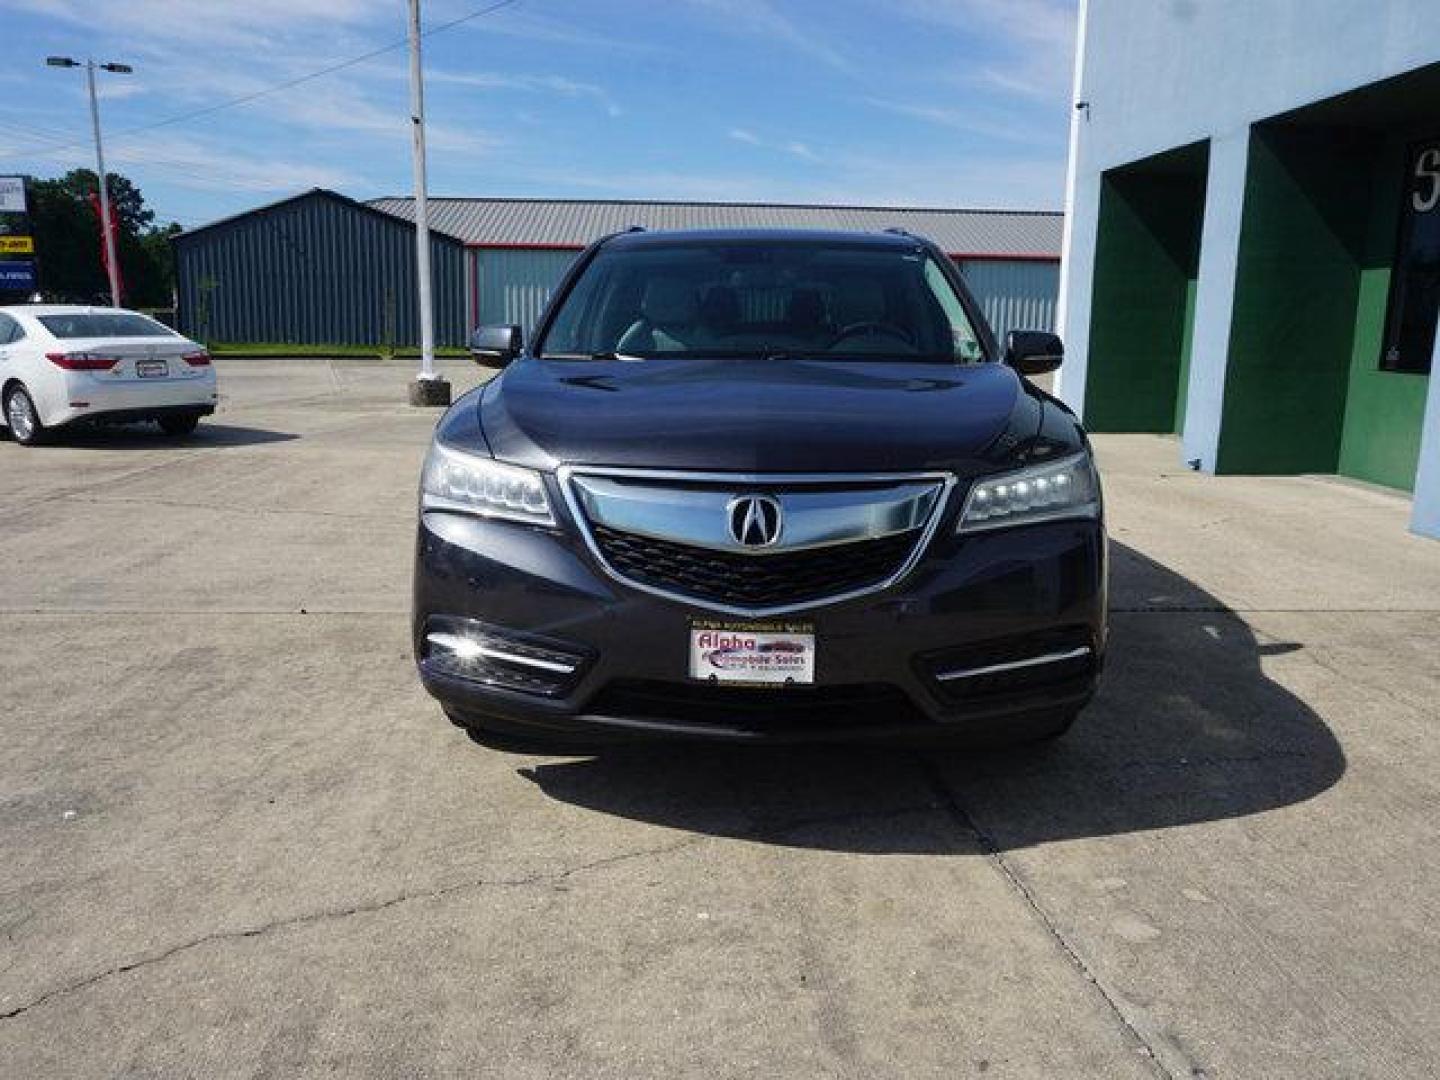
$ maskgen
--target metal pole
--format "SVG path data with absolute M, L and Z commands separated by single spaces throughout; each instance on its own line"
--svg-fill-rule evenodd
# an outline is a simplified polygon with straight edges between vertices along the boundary
M 416 246 L 421 361 L 418 379 L 428 381 L 435 380 L 432 300 L 428 218 L 421 37 L 420 0 L 409 0 L 409 36 L 410 82 L 415 211 Z
M 115 239 L 111 225 L 111 217 L 102 144 L 95 76 L 95 62 L 88 58 L 86 65 L 90 107 L 96 155 L 102 237 L 104 242 L 112 307 L 119 307 L 121 302 L 119 284 L 118 266 Z

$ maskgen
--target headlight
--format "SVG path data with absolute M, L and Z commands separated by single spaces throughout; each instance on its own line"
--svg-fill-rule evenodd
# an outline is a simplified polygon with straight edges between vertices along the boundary
M 421 483 L 421 509 L 457 511 L 541 525 L 555 525 L 544 483 L 538 472 L 461 452 L 435 442 L 432 446 L 423 469 Z
M 1099 486 L 1090 454 L 1082 453 L 1062 460 L 978 480 L 968 495 L 958 528 L 962 531 L 977 531 L 1064 517 L 1095 516 L 1099 514 Z

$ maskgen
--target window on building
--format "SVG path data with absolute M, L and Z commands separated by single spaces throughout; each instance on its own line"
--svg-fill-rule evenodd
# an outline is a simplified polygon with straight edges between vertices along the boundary
M 1440 314 L 1440 138 L 1413 146 L 1409 156 L 1396 261 L 1392 276 L 1385 340 L 1380 365 L 1383 370 L 1410 373 L 1430 373 L 1434 349 L 1437 318 Z

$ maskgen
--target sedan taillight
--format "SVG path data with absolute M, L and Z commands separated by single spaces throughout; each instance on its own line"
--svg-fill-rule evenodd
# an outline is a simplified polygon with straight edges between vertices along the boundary
M 182 358 L 186 364 L 192 367 L 199 367 L 210 366 L 212 362 L 211 356 L 208 352 L 202 351 L 186 354 Z
M 116 366 L 120 361 L 119 357 L 88 353 L 52 353 L 45 354 L 48 360 L 64 370 L 73 371 L 91 371 L 108 370 Z

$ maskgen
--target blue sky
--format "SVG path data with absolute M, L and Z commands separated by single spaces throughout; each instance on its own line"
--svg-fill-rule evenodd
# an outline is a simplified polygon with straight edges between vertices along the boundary
M 430 188 L 433 195 L 636 198 L 1058 208 L 1062 201 L 1076 0 L 520 0 L 507 9 L 426 39 Z M 411 191 L 405 49 L 245 104 L 146 131 L 131 130 L 268 87 L 405 37 L 405 0 L 0 0 L 0 173 L 52 174 L 92 162 L 82 74 L 43 66 L 52 52 L 132 63 L 133 76 L 101 76 L 108 165 L 134 179 L 160 215 L 189 226 L 318 185 L 363 198 Z M 424 0 L 427 26 L 485 7 L 485 0 Z

